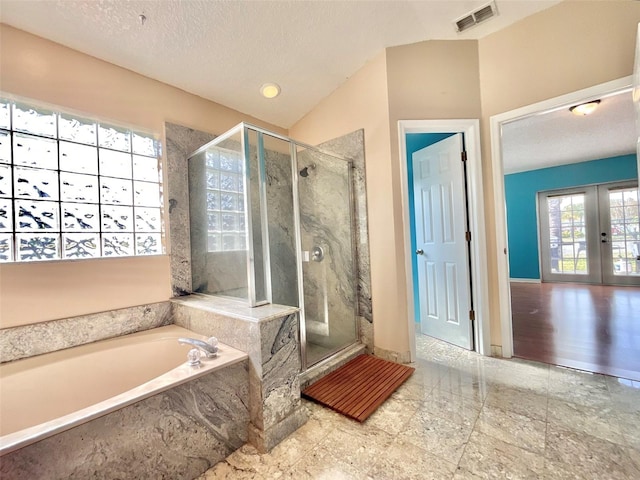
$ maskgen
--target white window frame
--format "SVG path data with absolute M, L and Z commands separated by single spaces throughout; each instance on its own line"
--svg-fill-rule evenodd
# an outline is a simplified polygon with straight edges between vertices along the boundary
M 0 210 L 0 262 L 21 262 L 74 260 L 96 258 L 116 258 L 145 255 L 161 255 L 165 253 L 165 240 L 162 191 L 161 146 L 158 135 L 144 130 L 102 121 L 96 118 L 0 92 L 0 178 Z

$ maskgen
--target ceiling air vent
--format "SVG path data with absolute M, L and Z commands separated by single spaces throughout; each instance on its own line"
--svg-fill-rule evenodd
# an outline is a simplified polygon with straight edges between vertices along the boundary
M 464 31 L 497 15 L 498 13 L 495 2 L 491 2 L 461 17 L 455 21 L 456 28 L 459 33 Z

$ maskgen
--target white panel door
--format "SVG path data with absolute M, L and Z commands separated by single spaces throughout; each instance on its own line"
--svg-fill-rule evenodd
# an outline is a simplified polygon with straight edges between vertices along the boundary
M 468 349 L 473 349 L 473 335 L 470 313 L 471 307 L 468 247 L 466 236 L 467 215 L 465 205 L 464 166 L 461 160 L 462 144 L 462 134 L 457 134 L 414 153 L 412 157 L 414 177 L 414 191 L 417 256 L 418 270 L 421 332 Z

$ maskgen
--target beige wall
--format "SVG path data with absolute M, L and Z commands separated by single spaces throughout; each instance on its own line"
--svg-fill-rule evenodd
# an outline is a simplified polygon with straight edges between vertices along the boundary
M 181 90 L 5 25 L 0 25 L 0 91 L 55 105 L 116 123 L 144 128 L 163 135 L 164 122 L 169 121 L 216 134 L 220 134 L 241 121 L 248 121 L 281 133 L 286 131 Z M 4 265 L 0 266 L 0 327 L 30 323 L 166 300 L 170 297 L 170 277 L 168 256 L 115 259 Z
M 491 344 L 501 345 L 498 305 L 497 268 L 494 209 L 493 192 L 489 140 L 489 116 L 631 74 L 636 27 L 640 19 L 640 2 L 630 1 L 568 1 L 525 19 L 504 30 L 477 41 L 431 41 L 386 49 L 386 73 L 379 70 L 385 66 L 379 57 L 376 69 L 369 63 L 290 130 L 292 136 L 314 144 L 359 128 L 365 128 L 375 342 L 376 347 L 403 352 L 408 351 L 407 318 L 407 293 L 405 288 L 402 215 L 397 126 L 398 119 L 436 119 L 481 118 L 483 174 L 488 241 L 489 287 L 491 322 Z M 372 127 L 384 125 L 383 109 L 379 102 L 381 97 L 386 75 L 388 103 L 388 131 L 381 134 Z
M 408 297 L 405 267 L 407 261 L 403 247 L 408 242 L 409 230 L 403 223 L 403 205 L 401 181 L 401 163 L 399 149 L 398 120 L 445 119 L 479 118 L 481 110 L 480 103 L 479 75 L 477 41 L 427 41 L 414 44 L 387 49 L 387 73 L 389 92 L 390 132 L 390 163 L 392 171 L 394 218 L 394 229 L 397 247 L 395 255 L 398 268 L 402 270 L 402 275 L 399 279 L 403 310 L 387 327 L 388 336 L 398 331 L 404 326 L 408 331 Z
M 505 207 L 494 204 L 493 197 L 489 120 L 490 116 L 630 75 L 632 75 L 637 26 L 640 21 L 640 1 L 567 1 L 530 17 L 479 41 L 480 81 L 482 104 L 482 137 L 483 171 L 488 242 L 491 318 L 491 344 L 501 345 L 497 281 L 497 245 L 495 235 L 495 209 Z
M 400 327 L 398 332 L 393 330 L 395 322 L 399 322 L 406 307 L 402 302 L 403 274 L 394 254 L 400 248 L 394 230 L 393 186 L 390 180 L 392 173 L 388 159 L 390 147 L 386 53 L 382 52 L 362 68 L 340 87 L 291 128 L 289 133 L 291 137 L 310 144 L 317 144 L 362 128 L 365 135 L 366 177 L 368 196 L 368 211 L 369 245 L 371 256 L 372 293 L 375 341 L 376 347 L 394 351 L 408 350 L 408 336 L 405 328 Z
M 365 136 L 369 230 L 375 348 L 402 353 L 400 358 L 406 358 L 410 348 L 404 246 L 405 231 L 402 216 L 402 199 L 397 127 L 397 120 L 404 119 L 474 118 L 480 117 L 480 98 L 477 41 L 450 42 L 442 41 L 428 41 L 415 44 L 387 49 L 382 56 L 366 66 L 290 130 L 291 136 L 310 143 L 318 143 L 364 126 Z M 389 101 L 386 107 L 381 100 Z
M 640 19 L 640 1 L 600 1 L 564 2 L 479 41 L 427 42 L 389 49 L 372 60 L 288 131 L 292 137 L 313 145 L 364 127 L 365 135 L 375 347 L 404 353 L 409 350 L 404 262 L 397 129 L 397 119 L 482 118 L 483 172 L 488 241 L 489 285 L 492 319 L 492 344 L 501 344 L 498 311 L 496 240 L 494 234 L 494 208 L 488 122 L 491 115 L 631 74 L 636 27 Z M 166 85 L 3 25 L 0 31 L 0 89 L 121 122 L 160 131 L 165 120 L 219 134 L 244 118 L 241 114 Z M 95 311 L 166 299 L 170 295 L 167 257 L 78 262 L 78 267 L 62 262 L 30 266 L 16 265 L 0 267 L 0 323 L 17 318 L 30 322 Z M 43 278 L 66 278 L 65 282 L 35 282 L 36 288 L 25 281 L 41 273 Z M 81 311 L 72 311 L 79 302 Z

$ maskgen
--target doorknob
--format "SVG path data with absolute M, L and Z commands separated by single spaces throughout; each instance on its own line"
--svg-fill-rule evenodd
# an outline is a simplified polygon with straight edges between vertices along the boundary
M 418 249 L 417 251 L 416 249 L 416 254 L 420 255 L 424 255 L 424 250 L 422 249 Z

